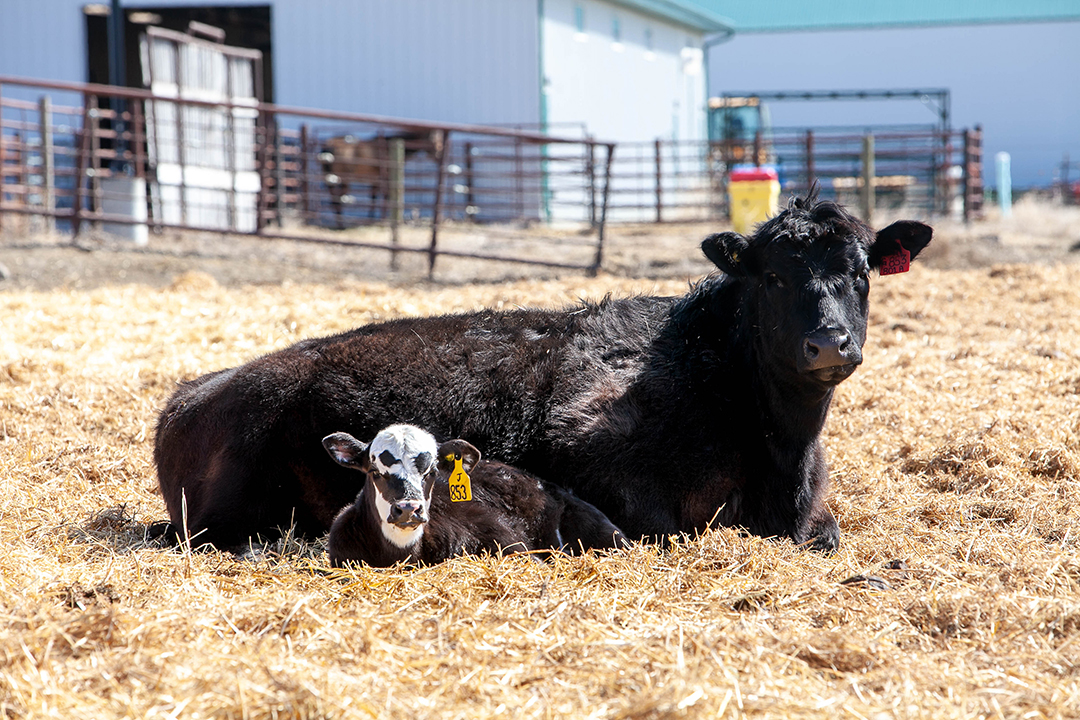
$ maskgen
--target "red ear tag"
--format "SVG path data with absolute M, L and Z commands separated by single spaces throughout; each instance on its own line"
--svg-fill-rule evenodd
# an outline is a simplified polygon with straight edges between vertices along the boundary
M 881 266 L 879 272 L 881 276 L 907 272 L 910 270 L 910 252 L 901 246 L 900 250 L 894 254 L 883 257 Z

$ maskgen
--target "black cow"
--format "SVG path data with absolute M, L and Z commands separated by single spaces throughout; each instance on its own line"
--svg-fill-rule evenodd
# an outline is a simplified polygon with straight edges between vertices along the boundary
M 464 438 L 497 458 L 560 484 L 600 509 L 631 538 L 698 532 L 713 523 L 743 527 L 761 536 L 781 536 L 827 551 L 838 546 L 838 527 L 825 504 L 829 478 L 820 437 L 834 389 L 860 365 L 867 326 L 870 273 L 903 252 L 914 258 L 932 239 L 929 226 L 902 220 L 876 233 L 834 203 L 797 199 L 748 238 L 731 232 L 708 236 L 701 247 L 722 272 L 703 279 L 684 296 L 609 299 L 564 310 L 529 309 L 398 320 L 299 343 L 235 368 L 208 374 L 180 387 L 159 418 L 155 449 L 160 486 L 174 526 L 185 516 L 194 541 L 236 546 L 253 533 L 271 534 L 294 520 L 299 533 L 325 533 L 339 509 L 357 497 L 360 476 L 332 462 L 322 447 L 321 438 L 342 428 L 364 438 L 397 421 L 421 425 L 440 438 Z
M 433 564 L 464 554 L 523 552 L 555 550 L 576 554 L 579 550 L 624 548 L 628 543 L 621 533 L 599 510 L 565 490 L 508 465 L 483 459 L 478 449 L 459 438 L 438 444 L 430 434 L 412 425 L 397 424 L 382 430 L 369 445 L 342 431 L 323 438 L 324 448 L 337 463 L 365 473 L 366 483 L 354 503 L 341 511 L 332 524 L 327 547 L 333 566 L 360 561 L 379 568 L 405 561 Z M 450 484 L 460 474 L 469 480 Z

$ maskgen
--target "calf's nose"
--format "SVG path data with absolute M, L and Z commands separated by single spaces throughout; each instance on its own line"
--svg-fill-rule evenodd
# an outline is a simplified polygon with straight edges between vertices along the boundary
M 853 343 L 850 334 L 844 331 L 836 330 L 826 330 L 813 333 L 805 338 L 803 344 L 803 359 L 807 370 L 815 370 L 849 364 L 857 364 L 861 362 L 861 352 L 857 344 Z
M 401 526 L 414 526 L 426 522 L 423 506 L 420 501 L 412 500 L 394 502 L 390 509 L 388 520 L 390 523 Z

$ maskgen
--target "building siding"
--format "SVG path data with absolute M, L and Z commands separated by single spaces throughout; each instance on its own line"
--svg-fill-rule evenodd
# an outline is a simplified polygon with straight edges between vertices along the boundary
M 691 61 L 702 47 L 702 34 L 661 22 L 653 17 L 629 10 L 624 6 L 592 0 L 544 0 L 544 89 L 546 94 L 547 120 L 555 128 L 565 123 L 586 122 L 588 131 L 598 139 L 620 141 L 648 141 L 656 138 L 690 140 L 704 137 L 705 71 Z M 613 37 L 617 21 L 619 38 Z M 577 27 L 579 20 L 585 24 L 580 31 Z
M 456 122 L 503 123 L 540 123 L 536 2 L 506 2 L 502 0 L 459 0 L 435 3 L 422 0 L 343 2 L 336 0 L 279 0 L 273 7 L 276 89 L 280 103 L 360 112 Z
M 4 0 L 0 6 L 0 74 L 78 82 L 86 81 L 86 62 L 85 21 L 80 0 Z M 33 101 L 39 93 L 12 87 L 5 89 L 5 95 Z M 74 97 L 65 99 L 73 103 Z M 58 102 L 66 101 L 54 98 Z

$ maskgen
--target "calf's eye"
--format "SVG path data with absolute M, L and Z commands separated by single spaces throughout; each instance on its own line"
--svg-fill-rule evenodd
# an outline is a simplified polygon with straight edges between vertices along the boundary
M 767 285 L 770 287 L 782 288 L 784 284 L 776 274 L 771 272 L 766 272 L 765 277 Z

